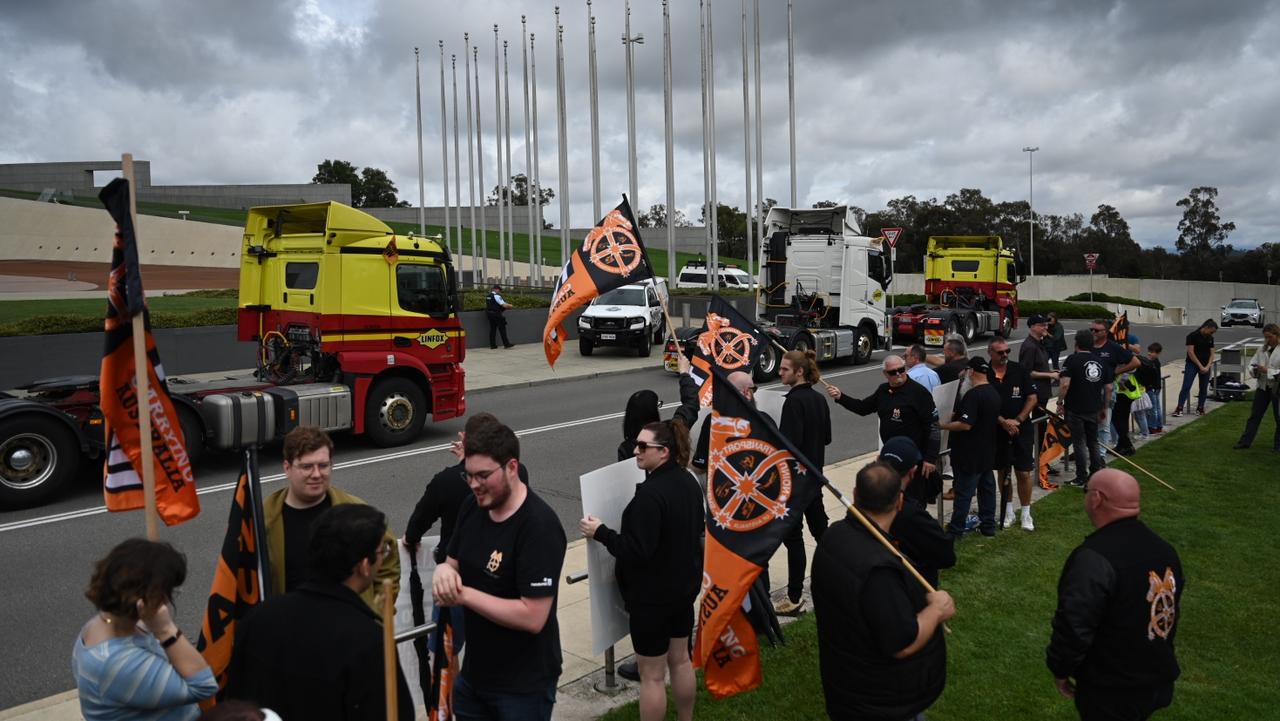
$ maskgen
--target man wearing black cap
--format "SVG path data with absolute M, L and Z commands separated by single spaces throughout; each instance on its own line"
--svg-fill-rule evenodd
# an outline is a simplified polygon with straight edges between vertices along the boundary
M 1076 465 L 1076 478 L 1069 483 L 1081 488 L 1086 487 L 1088 477 L 1104 467 L 1098 446 L 1098 426 L 1107 418 L 1107 408 L 1112 390 L 1110 371 L 1111 367 L 1092 352 L 1093 340 L 1089 330 L 1083 329 L 1077 332 L 1075 340 L 1075 352 L 1063 362 L 1062 381 L 1059 390 L 1059 408 L 1063 410 L 1071 431 Z
M 939 579 L 938 570 L 953 567 L 956 561 L 953 538 L 944 531 L 922 503 L 909 490 L 911 482 L 918 476 L 922 457 L 918 449 L 910 438 L 903 436 L 896 436 L 885 442 L 877 460 L 890 465 L 900 474 L 903 488 L 903 503 L 890 528 L 890 534 L 900 543 L 900 549 L 929 583 L 937 588 Z
M 1022 344 L 1019 351 L 1018 363 L 1028 371 L 1034 383 L 1039 406 L 1044 406 L 1052 394 L 1051 383 L 1059 378 L 1059 374 L 1050 368 L 1049 357 L 1044 345 L 1048 331 L 1048 317 L 1041 314 L 1031 316 L 1028 322 L 1028 335 Z
M 486 315 L 489 325 L 490 349 L 497 349 L 496 336 L 500 332 L 505 349 L 513 347 L 507 336 L 507 322 L 505 318 L 505 310 L 513 308 L 511 304 L 505 301 L 501 294 L 501 285 L 495 284 L 488 295 L 486 301 Z
M 994 473 L 998 425 L 1001 403 L 1000 395 L 987 379 L 990 367 L 987 361 L 979 356 L 970 359 L 967 370 L 961 375 L 961 381 L 967 374 L 971 388 L 961 399 L 952 420 L 939 424 L 941 429 L 950 432 L 951 463 L 954 474 L 954 511 L 947 531 L 955 538 L 962 536 L 973 497 L 977 493 L 980 530 L 984 536 L 994 536 L 996 532 L 996 489 Z

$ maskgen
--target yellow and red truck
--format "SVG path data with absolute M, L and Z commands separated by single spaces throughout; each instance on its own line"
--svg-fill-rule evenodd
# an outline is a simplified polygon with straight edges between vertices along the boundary
M 384 447 L 406 444 L 418 438 L 428 415 L 439 421 L 465 415 L 465 332 L 461 324 L 457 277 L 448 248 L 434 237 L 400 237 L 378 218 L 336 202 L 260 207 L 250 209 L 241 244 L 237 339 L 257 343 L 256 371 L 253 378 L 167 383 L 193 460 L 206 448 L 227 449 L 273 441 L 299 425 L 315 425 L 331 431 L 350 430 Z M 82 460 L 102 458 L 104 442 L 97 376 L 75 376 L 38 381 L 24 387 L 25 396 L 0 396 L 0 507 L 30 506 L 46 500 L 73 477 Z
M 930 347 L 942 346 L 946 334 L 960 334 L 968 343 L 984 333 L 994 333 L 1006 338 L 1018 324 L 1017 285 L 1026 278 L 1020 272 L 1020 262 L 1016 250 L 1005 245 L 999 235 L 976 236 L 932 236 L 928 240 L 925 262 L 925 303 L 896 308 L 892 312 L 892 330 L 896 343 L 921 342 Z

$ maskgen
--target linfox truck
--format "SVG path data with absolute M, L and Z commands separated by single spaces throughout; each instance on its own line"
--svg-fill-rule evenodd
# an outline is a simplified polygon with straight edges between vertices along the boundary
M 1007 338 L 1018 323 L 1017 284 L 1026 278 L 1019 273 L 1020 262 L 1014 249 L 1005 247 L 1000 236 L 931 236 L 928 241 L 925 263 L 925 289 L 926 303 L 893 310 L 893 332 L 895 338 L 907 343 L 922 340 L 926 346 L 941 346 L 947 334 L 958 333 L 969 343 L 982 334 L 994 333 Z
M 251 208 L 242 238 L 237 340 L 258 343 L 256 378 L 205 382 L 167 381 L 193 461 L 205 448 L 228 449 L 275 440 L 301 424 L 365 434 L 378 446 L 399 446 L 417 439 L 428 415 L 439 421 L 465 414 L 464 378 L 465 334 L 460 321 L 456 277 L 448 249 L 433 238 L 396 237 L 392 229 L 371 215 L 335 202 Z M 97 376 L 75 376 L 38 381 L 22 388 L 26 397 L 0 396 L 0 508 L 42 503 L 73 477 L 83 458 L 102 458 L 104 442 Z
M 846 207 L 807 209 L 772 208 L 766 217 L 766 243 L 757 306 L 763 329 L 788 350 L 814 350 L 819 361 L 838 359 L 854 364 L 867 363 L 874 349 L 888 345 L 888 330 L 884 291 L 892 278 L 886 247 L 881 239 L 863 236 L 856 214 Z M 777 376 L 781 352 L 771 343 L 764 351 L 755 373 L 759 381 Z

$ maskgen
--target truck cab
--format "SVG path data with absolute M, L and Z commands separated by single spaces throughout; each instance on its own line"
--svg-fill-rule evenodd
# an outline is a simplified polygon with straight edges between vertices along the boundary
M 947 333 L 957 333 L 969 342 L 988 332 L 1007 337 L 1017 325 L 1018 316 L 1016 287 L 1023 279 L 1015 250 L 1004 245 L 1000 235 L 932 236 L 928 240 L 925 262 L 925 289 L 926 303 L 896 310 L 893 316 L 893 333 L 907 342 L 921 338 L 926 346 L 941 346 Z
M 654 278 L 643 282 L 625 285 L 598 296 L 585 308 L 578 321 L 579 347 L 582 356 L 591 356 L 596 346 L 615 345 L 633 347 L 641 357 L 649 356 L 653 344 L 660 344 L 666 332 L 663 304 L 670 300 L 666 279 Z

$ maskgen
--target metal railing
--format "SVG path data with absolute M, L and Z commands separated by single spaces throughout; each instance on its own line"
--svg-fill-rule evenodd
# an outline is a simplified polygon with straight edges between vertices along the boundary
M 611 645 L 604 652 L 604 680 L 594 685 L 595 691 L 609 695 L 614 695 L 624 690 L 625 686 L 618 682 L 616 673 L 615 648 Z M 565 576 L 565 582 L 570 585 L 582 582 L 588 579 L 588 571 L 582 570 Z

